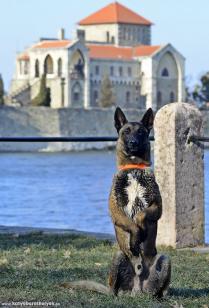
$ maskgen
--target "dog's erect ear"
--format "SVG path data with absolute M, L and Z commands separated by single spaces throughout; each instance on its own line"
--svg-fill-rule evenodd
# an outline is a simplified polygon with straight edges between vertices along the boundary
M 154 116 L 153 110 L 150 108 L 149 108 L 144 115 L 141 121 L 144 126 L 149 130 L 151 130 L 153 128 Z
M 114 119 L 115 123 L 115 127 L 118 133 L 119 133 L 120 129 L 128 122 L 122 110 L 118 107 L 117 107 L 115 112 Z

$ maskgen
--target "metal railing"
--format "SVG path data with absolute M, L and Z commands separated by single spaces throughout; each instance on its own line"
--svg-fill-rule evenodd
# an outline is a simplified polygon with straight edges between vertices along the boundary
M 114 136 L 107 136 L 91 137 L 93 136 L 85 137 L 64 137 L 66 136 L 60 137 L 61 136 L 57 137 L 56 136 L 52 137 L 35 137 L 30 136 L 26 137 L 0 137 L 0 142 L 113 142 L 117 141 L 118 137 Z M 203 142 L 209 142 L 209 137 L 203 136 L 190 136 L 189 141 L 192 142 L 198 141 Z M 149 139 L 150 141 L 154 141 L 154 136 L 150 136 Z

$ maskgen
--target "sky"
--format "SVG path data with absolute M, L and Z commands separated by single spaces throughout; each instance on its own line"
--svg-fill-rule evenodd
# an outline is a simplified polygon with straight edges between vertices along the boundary
M 40 37 L 57 37 L 58 30 L 63 26 L 66 31 L 66 37 L 71 38 L 77 22 L 90 14 L 114 1 L 104 0 L 26 0 L 0 0 L 1 4 L 0 31 L 0 71 L 4 80 L 6 90 L 8 90 L 14 71 L 15 57 L 17 52 L 23 51 L 25 48 L 38 41 Z M 205 71 L 209 71 L 209 0 L 125 0 L 120 0 L 119 2 L 155 23 L 152 29 L 152 44 L 155 45 L 170 43 L 183 54 L 186 59 L 186 82 L 191 85 L 195 83 Z

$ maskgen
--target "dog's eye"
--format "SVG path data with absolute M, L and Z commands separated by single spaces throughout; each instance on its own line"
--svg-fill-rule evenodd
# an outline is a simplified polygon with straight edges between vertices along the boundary
M 143 132 L 140 128 L 138 131 L 138 135 L 141 136 L 143 135 L 147 135 L 148 131 L 147 130 L 143 130 Z
M 129 134 L 131 132 L 130 128 L 126 128 L 124 131 L 124 134 Z

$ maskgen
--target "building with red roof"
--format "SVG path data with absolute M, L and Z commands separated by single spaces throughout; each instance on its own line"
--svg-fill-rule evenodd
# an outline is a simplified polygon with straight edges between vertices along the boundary
M 114 104 L 127 108 L 146 108 L 151 107 L 155 110 L 170 102 L 184 100 L 184 58 L 171 44 L 157 45 L 151 45 L 151 29 L 154 23 L 116 1 L 79 21 L 73 38 L 67 40 L 63 29 L 59 30 L 58 38 L 50 39 L 51 38 L 42 39 L 17 56 L 15 74 L 11 85 L 10 96 L 23 105 L 30 104 L 31 100 L 36 97 L 39 91 L 41 75 L 45 74 L 47 85 L 51 93 L 51 107 L 56 108 L 69 107 L 78 108 L 101 107 L 101 90 L 104 85 L 104 80 L 108 79 L 114 99 Z

